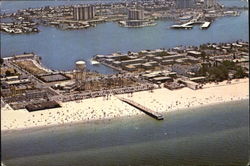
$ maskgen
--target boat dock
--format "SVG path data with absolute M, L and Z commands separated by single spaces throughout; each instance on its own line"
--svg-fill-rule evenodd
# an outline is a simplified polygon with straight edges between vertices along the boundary
M 189 22 L 179 25 L 172 25 L 171 28 L 174 29 L 192 29 L 193 27 L 193 25 L 198 24 L 202 24 L 200 27 L 200 29 L 206 29 L 210 26 L 211 22 L 204 21 L 206 22 L 202 21 L 189 21 Z
M 163 118 L 164 120 L 163 115 L 161 115 L 161 114 L 154 111 L 135 102 L 131 100 L 124 98 L 119 97 L 120 100 L 130 105 L 135 107 L 136 108 L 140 110 L 146 114 L 158 120 L 163 120 Z
M 204 22 L 201 26 L 200 28 L 203 29 L 207 29 L 210 25 L 212 23 L 208 22 Z
M 172 25 L 171 28 L 176 29 L 192 29 L 193 27 L 194 26 L 190 26 L 176 25 Z

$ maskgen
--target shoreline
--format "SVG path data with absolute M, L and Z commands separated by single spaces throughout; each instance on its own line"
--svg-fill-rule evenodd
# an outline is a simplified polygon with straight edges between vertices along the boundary
M 101 97 L 76 101 L 61 103 L 62 107 L 53 109 L 31 112 L 24 110 L 12 110 L 6 106 L 2 109 L 1 124 L 2 126 L 1 133 L 7 133 L 30 130 L 37 130 L 61 126 L 69 126 L 78 124 L 103 123 L 119 119 L 140 116 L 145 114 L 120 100 L 115 96 L 125 97 L 133 100 L 157 112 L 165 114 L 172 112 L 178 112 L 181 110 L 190 109 L 234 101 L 249 100 L 248 88 L 249 90 L 249 78 L 238 80 L 238 83 L 235 79 L 232 84 L 220 83 L 217 87 L 214 83 L 205 85 L 203 90 L 193 90 L 186 88 L 172 91 L 164 88 L 154 90 L 153 93 L 149 91 L 135 92 L 132 97 L 128 97 L 127 94 L 123 94 L 112 96 L 108 101 Z
M 77 121 L 70 123 L 60 124 L 56 124 L 48 126 L 38 126 L 27 128 L 23 128 L 7 130 L 1 130 L 1 134 L 9 134 L 23 132 L 28 132 L 44 130 L 49 130 L 55 127 L 58 129 L 74 126 L 84 124 L 89 124 L 87 125 L 94 124 L 92 125 L 100 124 L 104 124 L 108 122 L 117 121 L 121 120 L 119 119 L 133 118 L 146 116 L 148 115 L 143 114 L 142 115 L 138 115 L 128 116 L 119 117 L 116 119 L 114 118 L 110 119 L 106 119 L 87 121 Z M 169 112 L 160 112 L 164 115 L 168 114 L 169 113 L 182 113 L 188 111 L 187 109 L 195 109 L 200 108 L 217 105 L 224 104 L 228 103 L 235 102 L 247 101 L 249 99 L 247 98 L 243 99 L 228 101 L 222 101 L 220 102 L 194 106 L 190 108 L 182 108 L 173 110 Z M 157 120 L 153 119 L 151 120 L 155 120 L 155 121 Z

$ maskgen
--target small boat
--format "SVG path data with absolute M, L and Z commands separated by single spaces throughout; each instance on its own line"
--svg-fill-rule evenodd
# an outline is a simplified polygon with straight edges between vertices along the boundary
M 90 61 L 92 65 L 96 65 L 100 64 L 98 61 L 91 59 L 91 61 Z

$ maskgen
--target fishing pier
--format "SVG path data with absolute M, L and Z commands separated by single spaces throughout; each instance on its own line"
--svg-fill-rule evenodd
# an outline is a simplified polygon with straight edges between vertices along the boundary
M 164 120 L 163 115 L 161 115 L 161 114 L 154 111 L 148 108 L 133 101 L 125 98 L 119 97 L 120 100 L 140 110 L 146 114 L 158 120 L 163 120 L 163 118 Z

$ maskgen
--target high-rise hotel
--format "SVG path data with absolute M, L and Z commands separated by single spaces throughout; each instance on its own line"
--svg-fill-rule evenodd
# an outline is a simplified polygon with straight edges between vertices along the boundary
M 74 20 L 89 20 L 94 18 L 95 14 L 95 7 L 90 5 L 86 6 L 74 6 L 73 11 L 73 16 Z
M 131 9 L 128 11 L 128 19 L 131 20 L 143 20 L 144 18 L 144 11 L 143 10 Z
M 176 8 L 179 9 L 192 8 L 194 4 L 194 0 L 176 0 Z
M 207 8 L 214 7 L 216 4 L 215 0 L 204 0 L 205 7 Z

